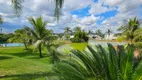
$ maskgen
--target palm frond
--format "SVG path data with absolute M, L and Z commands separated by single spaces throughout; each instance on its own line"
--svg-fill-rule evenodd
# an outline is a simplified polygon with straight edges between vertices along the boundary
M 14 10 L 16 14 L 16 16 L 20 16 L 22 9 L 22 2 L 25 0 L 12 0 L 13 6 L 14 6 Z
M 132 78 L 134 79 L 132 80 L 142 80 L 142 61 L 136 69 L 134 73 Z
M 85 76 L 80 73 L 80 72 L 70 65 L 65 63 L 56 63 L 55 68 L 54 66 L 54 71 L 56 71 L 58 73 L 60 80 L 87 80 L 87 78 L 83 77 Z M 63 71 L 63 69 L 64 69 L 64 70 Z M 69 77 L 70 77 L 70 78 L 69 79 Z
M 61 14 L 61 9 L 63 5 L 64 1 L 65 0 L 53 0 L 55 1 L 55 5 L 54 16 L 55 16 L 58 21 Z
M 129 45 L 128 43 L 128 46 L 124 48 L 124 46 L 118 46 L 118 50 L 115 50 L 113 46 L 110 44 L 108 44 L 108 48 L 106 49 L 104 48 L 100 45 L 96 46 L 96 48 L 95 49 L 90 46 L 88 46 L 88 51 L 83 51 L 73 50 L 72 53 L 73 53 L 71 58 L 70 61 L 63 61 L 59 63 L 61 63 L 69 65 L 78 71 L 84 77 L 88 79 L 88 78 L 92 78 L 98 80 L 132 80 L 133 76 L 134 73 L 138 71 L 135 71 L 137 67 L 136 68 L 136 63 L 140 62 L 136 60 L 134 62 L 134 58 L 133 53 L 135 49 L 134 45 Z M 65 70 L 63 69 L 61 69 L 58 65 L 57 69 L 60 68 L 59 75 L 60 73 L 61 72 Z M 142 74 L 141 72 L 138 77 L 138 79 L 140 79 Z M 66 76 L 66 79 L 68 79 L 72 77 Z M 69 74 L 68 72 L 68 75 L 70 75 L 73 73 Z M 64 79 L 64 74 L 62 76 Z M 82 79 L 81 79 L 79 80 L 84 80 Z M 66 71 L 68 71 L 67 69 Z
M 0 16 L 0 24 L 4 23 L 3 22 L 3 19 L 1 14 Z

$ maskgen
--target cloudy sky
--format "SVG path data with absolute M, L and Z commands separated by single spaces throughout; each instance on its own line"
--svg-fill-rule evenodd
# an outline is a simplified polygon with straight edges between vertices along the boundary
M 142 0 L 65 0 L 64 3 L 62 10 L 62 14 L 58 23 L 55 21 L 54 14 L 54 4 L 52 1 L 48 0 L 26 0 L 24 1 L 26 2 L 22 3 L 23 7 L 23 11 L 20 17 L 15 17 L 14 14 L 11 2 L 11 0 L 0 0 L 0 14 L 3 16 L 4 22 L 1 26 L 0 24 L 0 28 L 2 27 L 4 32 L 12 32 L 17 29 L 20 28 L 21 28 L 25 25 L 26 25 L 30 26 L 27 20 L 27 18 L 31 16 L 36 17 L 41 16 L 48 22 L 47 29 L 51 29 L 54 30 L 55 33 L 59 33 L 64 31 L 64 28 L 68 26 L 69 27 L 72 29 L 76 26 L 79 26 L 86 30 L 90 30 L 94 31 L 98 29 L 102 29 L 100 30 L 105 31 L 108 29 L 110 29 L 114 31 L 115 32 L 118 27 L 123 24 L 130 18 L 132 18 L 136 17 L 140 20 L 142 20 Z

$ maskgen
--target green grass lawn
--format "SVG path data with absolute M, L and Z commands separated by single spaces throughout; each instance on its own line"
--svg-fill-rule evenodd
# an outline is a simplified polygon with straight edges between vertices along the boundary
M 56 79 L 56 75 L 52 70 L 53 63 L 51 58 L 48 55 L 45 50 L 47 49 L 43 49 L 44 57 L 45 58 L 39 58 L 39 54 L 38 52 L 34 52 L 31 50 L 24 50 L 24 47 L 8 47 L 6 48 L 0 48 L 0 80 L 47 80 L 46 77 L 50 78 L 55 77 Z M 73 47 L 75 49 L 81 50 L 85 50 L 85 49 L 87 45 L 87 43 L 74 43 L 69 46 Z
M 86 45 L 87 47 L 88 43 L 73 43 L 69 46 L 73 47 L 73 49 L 81 50 L 81 51 L 86 49 Z
M 24 48 L 22 47 L 16 47 L 10 48 L 11 47 L 7 48 L 0 48 L 0 80 L 46 80 L 46 77 L 51 77 L 55 76 L 55 72 L 54 74 L 52 70 L 52 65 L 50 57 L 39 58 L 39 54 L 38 53 L 34 53 L 34 52 L 30 50 L 28 51 L 24 50 Z M 47 54 L 45 53 L 44 53 L 45 55 L 44 56 Z

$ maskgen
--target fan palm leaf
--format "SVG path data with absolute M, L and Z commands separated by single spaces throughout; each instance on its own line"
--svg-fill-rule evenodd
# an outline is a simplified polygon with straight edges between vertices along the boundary
M 90 78 L 92 78 L 98 80 L 137 80 L 141 79 L 141 75 L 142 75 L 141 71 L 136 70 L 138 69 L 141 70 L 141 63 L 137 68 L 136 63 L 140 63 L 141 62 L 137 60 L 133 60 L 136 58 L 133 55 L 133 53 L 135 49 L 134 45 L 128 45 L 125 49 L 124 46 L 118 46 L 118 50 L 115 50 L 113 46 L 110 44 L 108 44 L 108 48 L 107 49 L 102 47 L 101 45 L 96 46 L 95 49 L 93 47 L 89 46 L 88 47 L 88 51 L 83 51 L 73 50 L 72 53 L 73 53 L 71 59 L 68 61 L 63 61 L 59 63 L 63 63 L 69 65 L 73 67 L 83 75 L 83 77 L 87 78 L 86 80 Z M 64 69 L 60 69 L 59 72 L 62 71 L 64 71 Z M 67 79 L 70 78 L 69 76 L 65 78 Z M 72 75 L 72 73 L 71 73 L 67 75 Z M 135 73 L 138 76 L 134 76 Z M 77 76 L 80 77 L 82 76 Z M 82 80 L 84 79 L 79 79 Z M 63 75 L 62 77 L 64 77 Z

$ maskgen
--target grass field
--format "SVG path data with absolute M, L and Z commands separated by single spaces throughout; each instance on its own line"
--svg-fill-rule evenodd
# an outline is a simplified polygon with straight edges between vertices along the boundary
M 70 46 L 74 49 L 81 50 L 81 51 L 86 49 L 86 46 L 89 44 L 87 43 L 72 43 Z
M 31 50 L 24 50 L 24 47 L 8 47 L 6 48 L 0 48 L 0 80 L 48 80 L 45 78 L 49 77 L 48 78 L 52 77 L 51 78 L 56 76 L 56 75 L 52 70 L 53 63 L 51 58 L 48 55 L 45 50 L 47 49 L 45 49 L 43 50 L 44 58 L 39 58 L 39 53 L 35 52 L 34 52 Z M 69 45 L 75 49 L 81 50 L 85 50 L 85 49 L 87 45 L 87 43 L 74 43 Z
M 51 59 L 49 57 L 39 58 L 39 57 L 38 53 L 32 53 L 34 52 L 30 50 L 28 51 L 24 50 L 24 48 L 22 47 L 14 47 L 12 48 L 0 48 L 0 80 L 46 80 L 46 77 L 51 77 L 55 75 L 52 70 L 52 66 Z M 46 56 L 46 53 L 44 53 L 44 56 Z

